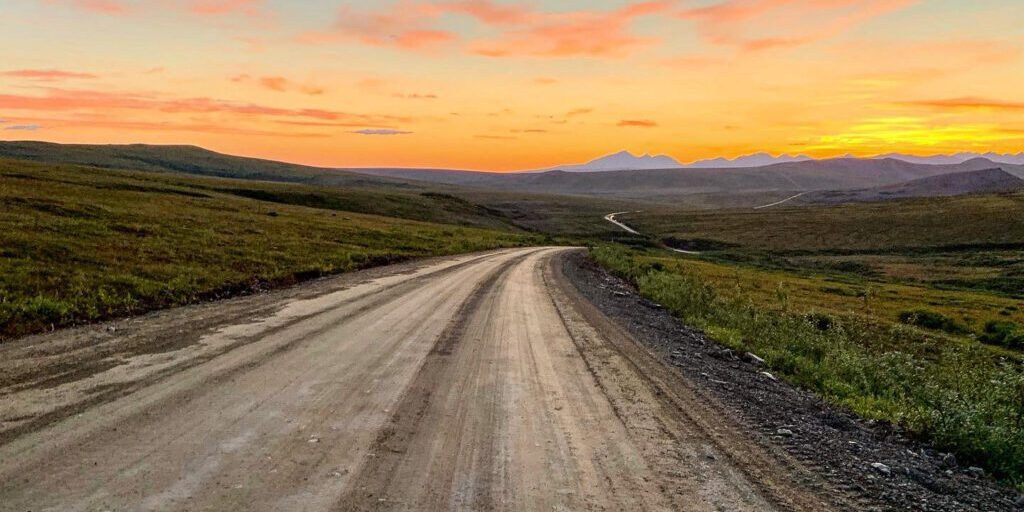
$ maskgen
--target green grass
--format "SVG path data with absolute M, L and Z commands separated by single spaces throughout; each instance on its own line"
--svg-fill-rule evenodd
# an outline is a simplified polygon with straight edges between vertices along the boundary
M 943 314 L 934 313 L 925 323 L 938 329 L 913 327 L 900 320 L 901 303 L 922 304 L 935 291 L 920 287 L 921 296 L 909 299 L 898 291 L 881 287 L 858 289 L 863 283 L 797 276 L 790 273 L 681 258 L 662 251 L 629 250 L 616 246 L 593 248 L 592 255 L 599 263 L 635 283 L 645 297 L 662 304 L 687 323 L 706 330 L 716 340 L 735 349 L 757 353 L 782 377 L 862 416 L 892 422 L 944 449 L 954 451 L 965 463 L 982 466 L 1011 483 L 1024 483 L 1024 373 L 1020 353 L 944 332 L 960 326 Z M 951 304 L 971 309 L 980 316 L 988 296 L 968 297 L 973 292 L 961 292 L 964 296 L 944 297 Z M 992 308 L 1003 307 L 1004 298 L 996 298 Z
M 375 197 L 368 191 L 320 190 L 302 186 L 201 178 L 0 160 L 0 338 L 200 301 L 293 282 L 312 277 L 421 257 L 550 242 L 542 237 L 514 231 L 496 215 L 454 198 L 382 193 Z M 355 213 L 347 209 L 499 227 L 505 230 L 474 228 Z
M 1024 221 L 1024 194 L 1009 194 L 901 201 L 821 207 L 775 208 L 759 210 L 730 210 L 715 212 L 652 210 L 623 216 L 623 220 L 647 234 L 674 246 L 688 246 L 700 242 L 710 259 L 785 270 L 834 273 L 839 272 L 882 281 L 925 284 L 940 289 L 971 289 L 1024 298 Z

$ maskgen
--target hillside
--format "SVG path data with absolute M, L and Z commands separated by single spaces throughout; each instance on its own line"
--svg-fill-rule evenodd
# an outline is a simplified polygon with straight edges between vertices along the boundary
M 340 210 L 351 206 L 352 197 L 295 186 L 137 172 L 0 160 L 0 313 L 0 338 L 262 289 L 299 280 L 418 257 L 474 251 L 496 247 L 539 243 L 541 238 L 509 231 L 414 221 Z M 473 223 L 474 215 L 464 212 L 459 220 L 451 210 L 452 221 Z
M 619 219 L 647 234 L 664 238 L 713 240 L 724 245 L 782 254 L 796 254 L 820 251 L 839 253 L 925 249 L 944 247 L 1020 247 L 1024 238 L 1024 193 L 1006 195 L 975 195 L 950 198 L 922 198 L 874 204 L 855 204 L 823 206 L 783 207 L 758 210 L 725 210 L 709 212 L 662 209 L 620 215 Z
M 826 191 L 807 194 L 794 201 L 804 204 L 828 204 L 887 201 L 912 198 L 955 196 L 975 194 L 989 194 L 1015 192 L 1024 189 L 1024 180 L 998 168 L 961 172 L 928 177 L 897 184 L 871 188 L 845 191 Z
M 106 168 L 177 173 L 254 180 L 274 181 L 315 185 L 359 187 L 363 186 L 414 189 L 419 187 L 391 179 L 370 177 L 366 175 L 325 168 L 313 167 L 260 159 L 227 155 L 192 146 L 147 145 L 143 144 L 119 145 L 95 145 L 61 144 L 30 141 L 0 142 L 0 157 L 48 163 L 72 164 Z
M 707 169 L 678 169 L 590 172 L 553 171 L 541 173 L 521 173 L 499 174 L 460 171 L 440 172 L 432 171 L 369 169 L 357 171 L 374 175 L 452 185 L 493 188 L 517 191 L 607 197 L 677 203 L 689 196 L 704 194 L 723 195 L 758 192 L 794 193 L 803 191 L 856 189 L 890 185 L 930 176 L 991 168 L 993 164 L 987 160 L 979 159 L 951 165 L 932 165 L 914 164 L 892 159 L 881 160 L 835 159 L 836 160 L 791 162 L 755 168 Z

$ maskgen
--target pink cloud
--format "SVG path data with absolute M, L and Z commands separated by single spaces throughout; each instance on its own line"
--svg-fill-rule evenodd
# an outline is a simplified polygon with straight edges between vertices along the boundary
M 330 30 L 310 32 L 301 35 L 299 40 L 306 43 L 317 44 L 354 40 L 371 46 L 396 47 L 408 50 L 429 51 L 443 44 L 458 39 L 454 33 L 433 28 L 432 23 L 441 12 L 436 6 L 403 1 L 398 3 L 390 10 L 377 12 L 362 10 L 355 10 L 348 6 L 339 8 L 336 20 Z
M 81 9 L 91 12 L 109 15 L 125 15 L 131 13 L 131 8 L 126 4 L 118 0 L 72 0 L 71 4 Z
M 1005 111 L 1024 111 L 1024 102 L 1016 101 L 1009 101 L 989 98 L 977 97 L 959 97 L 955 98 L 948 98 L 928 100 L 918 100 L 901 102 L 902 105 L 925 107 L 941 110 L 982 110 Z
M 230 14 L 238 12 L 248 15 L 254 16 L 260 13 L 258 5 L 262 4 L 262 0 L 191 0 L 188 7 L 191 12 L 198 15 L 211 16 Z
M 716 4 L 682 10 L 678 17 L 696 22 L 698 30 L 707 41 L 717 45 L 736 47 L 744 51 L 755 51 L 800 46 L 835 37 L 868 20 L 912 6 L 920 0 L 727 0 Z
M 349 122 L 364 126 L 382 126 L 400 122 L 411 122 L 410 118 L 402 116 L 359 114 L 312 108 L 294 109 L 200 97 L 196 98 L 162 98 L 143 94 L 80 90 L 50 89 L 45 96 L 31 96 L 8 94 L 0 94 L 0 108 L 11 110 L 34 111 L 89 111 L 132 110 L 158 112 L 174 114 L 208 114 L 223 113 L 249 117 L 256 116 L 283 118 L 312 119 L 322 121 Z
M 237 83 L 254 83 L 264 88 L 277 92 L 283 92 L 296 91 L 308 95 L 321 95 L 325 93 L 325 89 L 318 86 L 297 83 L 285 77 L 279 76 L 265 76 L 255 78 L 247 74 L 242 74 L 231 77 L 230 80 Z
M 649 120 L 621 120 L 616 126 L 623 127 L 632 127 L 651 128 L 659 126 L 655 121 Z
M 299 40 L 309 43 L 326 43 L 344 40 L 356 40 L 368 45 L 394 47 L 407 50 L 433 51 L 445 45 L 460 42 L 458 34 L 435 27 L 442 16 L 459 15 L 470 17 L 493 32 L 462 45 L 470 53 L 490 57 L 521 56 L 544 57 L 596 57 L 623 56 L 636 47 L 651 43 L 652 39 L 630 34 L 630 25 L 636 18 L 669 11 L 674 3 L 668 0 L 634 3 L 613 11 L 588 11 L 546 12 L 519 5 L 507 5 L 488 0 L 458 0 L 429 4 L 406 0 L 398 3 L 391 8 L 379 11 L 357 11 L 345 6 L 339 10 L 337 20 L 331 30 L 304 34 Z
M 57 81 L 73 79 L 94 79 L 99 77 L 95 74 L 52 69 L 24 69 L 20 70 L 16 70 L 0 72 L 0 76 L 14 77 L 40 81 Z

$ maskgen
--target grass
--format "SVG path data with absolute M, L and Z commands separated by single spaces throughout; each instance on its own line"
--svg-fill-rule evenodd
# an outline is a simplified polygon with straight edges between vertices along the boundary
M 1024 222 L 1024 193 L 899 201 L 822 207 L 776 208 L 760 210 L 731 210 L 716 212 L 649 210 L 643 213 L 624 215 L 623 220 L 645 233 L 678 247 L 700 244 L 709 248 L 708 257 L 716 260 L 791 271 L 846 273 L 868 279 L 926 285 L 939 289 L 968 289 L 993 292 L 1024 299 Z
M 34 332 L 231 295 L 319 276 L 414 258 L 550 242 L 542 237 L 514 231 L 496 215 L 450 197 L 405 196 L 380 193 L 372 211 L 498 227 L 505 230 L 473 228 L 357 213 L 345 209 L 370 210 L 375 198 L 367 191 L 324 191 L 302 186 L 203 178 L 0 160 L 0 339 Z
M 601 246 L 591 250 L 597 262 L 633 282 L 644 296 L 663 305 L 689 324 L 703 329 L 720 342 L 737 350 L 754 352 L 765 359 L 770 367 L 784 378 L 866 418 L 888 421 L 942 449 L 954 451 L 965 464 L 982 466 L 1006 481 L 1020 485 L 1024 480 L 1024 377 L 1021 354 L 937 330 L 917 328 L 892 318 L 884 294 L 875 303 L 875 313 L 867 314 L 843 302 L 815 302 L 808 299 L 834 294 L 795 289 L 787 280 L 774 281 L 778 276 L 667 255 L 664 251 L 631 250 L 616 246 Z M 879 295 L 868 297 L 868 305 Z

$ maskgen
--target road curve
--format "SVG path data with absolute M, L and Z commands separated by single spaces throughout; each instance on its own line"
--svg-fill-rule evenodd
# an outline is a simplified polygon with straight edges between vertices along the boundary
M 632 234 L 639 235 L 642 234 L 618 220 L 615 217 L 620 214 L 631 213 L 631 212 L 617 212 L 615 213 L 611 213 L 605 216 L 605 220 L 614 224 L 624 230 Z M 681 249 L 666 246 L 667 249 L 678 253 L 690 255 L 697 255 L 701 254 L 700 252 Z M 638 212 L 632 212 L 633 213 L 640 213 Z
M 623 223 L 614 218 L 619 215 L 631 212 L 617 212 L 615 213 L 611 213 L 605 216 L 605 220 L 611 223 L 632 234 L 640 235 L 640 233 Z
M 0 347 L 0 510 L 737 510 L 819 510 L 821 502 L 801 489 L 791 461 L 778 460 L 700 404 L 664 368 L 578 297 L 554 264 L 569 248 L 528 248 L 454 257 L 310 285 L 307 290 L 174 310 L 120 324 L 38 336 Z

